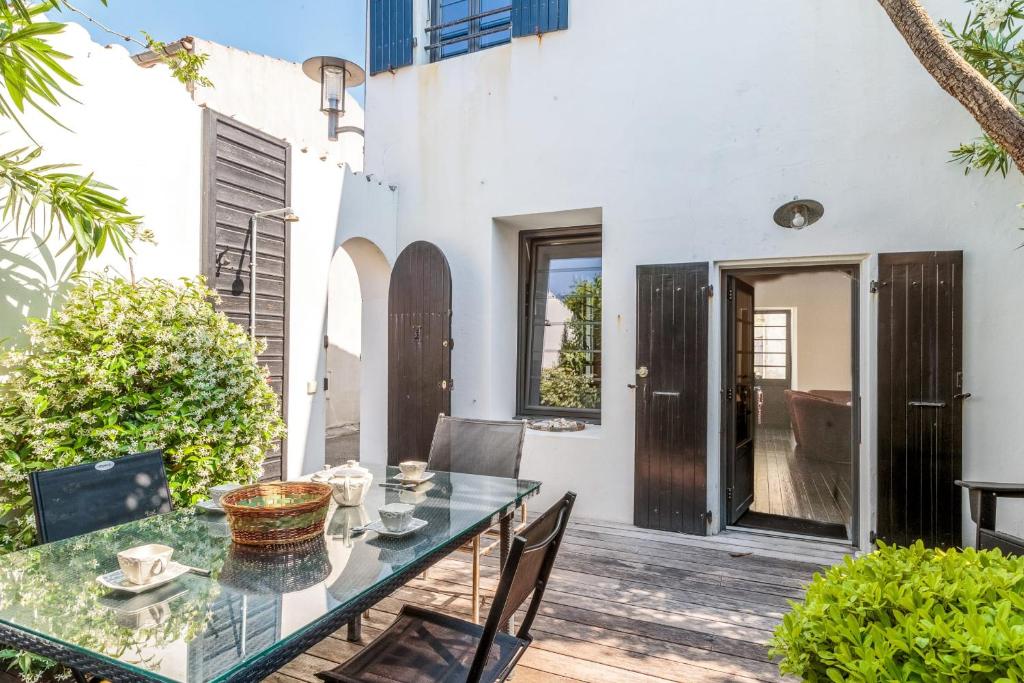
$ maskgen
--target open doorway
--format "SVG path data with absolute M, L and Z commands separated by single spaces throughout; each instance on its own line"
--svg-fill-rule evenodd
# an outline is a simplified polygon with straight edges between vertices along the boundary
M 857 363 L 856 266 L 825 266 L 738 270 L 725 273 L 724 357 L 723 382 L 725 436 L 723 446 L 724 515 L 729 525 L 841 539 L 851 539 L 856 509 L 855 495 Z
M 332 258 L 329 275 L 326 338 L 325 463 L 334 467 L 348 460 L 359 460 L 362 455 L 382 453 L 386 430 L 386 384 L 383 380 L 387 371 L 387 296 L 390 267 L 385 256 L 375 244 L 363 238 L 352 238 L 343 243 Z

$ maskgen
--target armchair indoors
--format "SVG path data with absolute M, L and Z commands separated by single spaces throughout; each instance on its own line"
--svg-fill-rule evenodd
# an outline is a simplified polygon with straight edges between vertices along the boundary
M 790 390 L 785 390 L 784 395 L 798 449 L 799 456 L 816 460 L 840 463 L 850 463 L 852 417 L 852 406 L 847 402 L 838 402 L 828 397 L 814 393 Z M 840 394 L 845 392 L 827 392 L 831 394 Z

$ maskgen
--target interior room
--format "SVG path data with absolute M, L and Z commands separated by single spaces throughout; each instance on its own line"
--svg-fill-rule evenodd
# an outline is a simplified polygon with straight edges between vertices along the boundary
M 842 269 L 781 271 L 742 275 L 742 281 L 753 287 L 753 370 L 754 474 L 753 499 L 748 510 L 736 521 L 736 525 L 848 539 L 853 508 L 852 481 L 853 371 L 851 273 Z

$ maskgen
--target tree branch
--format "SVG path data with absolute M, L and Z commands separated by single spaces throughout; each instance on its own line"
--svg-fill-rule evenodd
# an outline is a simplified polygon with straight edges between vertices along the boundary
M 878 0 L 919 61 L 941 87 L 965 107 L 990 137 L 1006 150 L 1019 170 L 1024 171 L 1024 118 L 1013 103 L 997 88 L 957 53 L 945 38 L 918 0 Z

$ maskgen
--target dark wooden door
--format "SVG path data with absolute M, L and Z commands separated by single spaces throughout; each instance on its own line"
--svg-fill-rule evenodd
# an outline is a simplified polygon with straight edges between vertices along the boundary
M 641 266 L 637 267 L 637 348 L 634 524 L 641 527 L 705 535 L 709 524 L 706 491 L 708 351 L 707 344 L 708 304 L 708 263 Z
M 754 290 L 752 286 L 730 275 L 727 279 L 726 326 L 727 339 L 725 364 L 725 413 L 723 417 L 726 434 L 725 460 L 726 470 L 726 514 L 728 523 L 735 523 L 749 508 L 754 498 L 754 466 L 756 423 L 756 403 L 754 357 Z
M 920 538 L 930 546 L 953 546 L 961 544 L 961 492 L 953 482 L 962 476 L 962 400 L 964 391 L 962 365 L 963 254 L 959 251 L 888 254 L 879 255 L 878 308 L 878 497 L 876 537 L 888 543 L 909 544 Z
M 256 306 L 257 312 L 256 336 L 266 340 L 267 348 L 259 357 L 260 363 L 268 367 L 272 386 L 280 398 L 283 416 L 287 402 L 289 297 L 288 276 L 289 229 L 280 217 L 260 218 L 256 250 L 250 242 L 248 222 L 252 213 L 283 208 L 290 204 L 290 145 L 286 142 L 208 109 L 204 113 L 203 227 L 204 242 L 203 269 L 209 285 L 222 297 L 217 307 L 233 321 L 248 329 L 250 292 L 249 261 L 255 252 L 257 268 Z M 286 441 L 282 440 L 264 459 L 264 479 L 279 479 L 286 475 Z
M 450 414 L 452 382 L 451 375 L 451 337 L 452 297 L 450 269 L 444 254 L 433 244 L 419 240 L 405 248 L 397 259 L 390 279 L 389 298 L 389 350 L 388 463 L 394 465 L 403 460 L 426 460 L 438 414 Z

